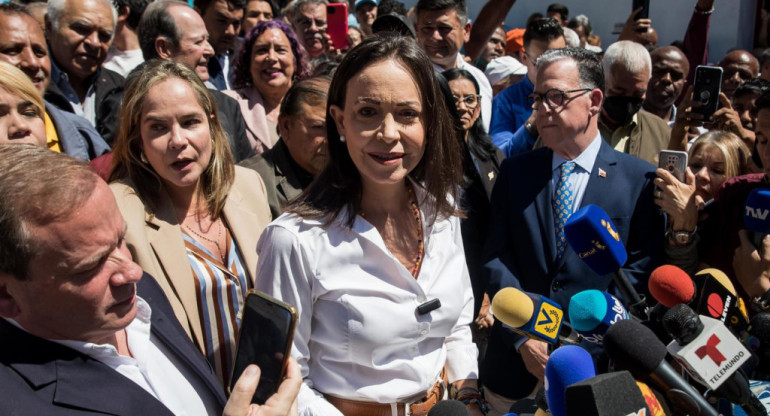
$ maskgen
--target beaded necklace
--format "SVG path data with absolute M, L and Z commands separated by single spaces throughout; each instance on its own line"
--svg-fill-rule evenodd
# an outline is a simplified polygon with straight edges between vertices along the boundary
M 417 223 L 417 252 L 413 266 L 410 272 L 413 277 L 417 279 L 423 259 L 424 255 L 423 230 L 421 216 L 414 194 L 413 189 L 407 185 L 408 189 L 410 207 Z M 360 213 L 361 217 L 365 218 L 365 214 L 362 210 Z
M 214 244 L 217 247 L 218 253 L 223 262 L 226 263 L 226 254 L 220 245 L 219 240 L 221 239 L 222 231 L 223 227 L 219 218 L 214 222 L 219 224 L 217 239 L 215 240 L 207 237 L 195 231 L 193 228 L 186 224 L 183 224 L 185 228 L 190 231 L 196 236 L 204 240 Z

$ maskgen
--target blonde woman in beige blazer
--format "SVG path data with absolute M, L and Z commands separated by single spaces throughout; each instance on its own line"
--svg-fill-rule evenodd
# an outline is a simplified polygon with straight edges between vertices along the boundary
M 247 290 L 254 287 L 257 261 L 256 245 L 263 229 L 271 220 L 264 184 L 255 172 L 234 166 L 227 139 L 217 119 L 217 111 L 210 94 L 195 73 L 185 66 L 171 61 L 152 62 L 129 83 L 123 101 L 119 134 L 114 146 L 113 169 L 110 176 L 111 186 L 127 224 L 126 242 L 136 262 L 159 282 L 174 309 L 177 318 L 206 358 L 224 385 L 228 384 L 236 343 L 240 311 Z

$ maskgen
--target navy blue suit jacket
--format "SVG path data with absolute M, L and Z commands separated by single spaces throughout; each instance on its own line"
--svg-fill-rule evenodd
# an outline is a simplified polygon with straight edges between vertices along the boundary
M 570 298 L 578 292 L 589 289 L 608 290 L 612 275 L 596 275 L 569 246 L 561 258 L 556 260 L 556 251 L 552 209 L 552 151 L 547 148 L 540 148 L 507 160 L 503 164 L 493 192 L 489 235 L 485 248 L 485 261 L 486 289 L 491 299 L 500 288 L 511 287 L 546 296 L 563 306 L 566 318 Z M 628 252 L 628 261 L 623 268 L 640 293 L 647 293 L 647 280 L 651 271 L 661 263 L 665 227 L 663 217 L 653 201 L 654 180 L 654 167 L 645 161 L 614 150 L 603 140 L 580 206 L 594 204 L 605 210 L 612 220 Z M 537 380 L 526 370 L 513 342 L 520 338 L 496 322 L 491 334 L 485 359 L 481 367 L 482 382 L 494 392 L 516 400 L 530 394 Z
M 124 415 L 129 416 L 142 415 L 173 416 L 170 410 L 134 382 L 100 362 L 67 347 L 32 335 L 0 319 L 0 400 L 0 415 Z M 138 293 L 152 308 L 151 331 L 188 369 L 202 380 L 223 409 L 226 398 L 222 388 L 207 362 L 188 337 L 178 322 L 163 292 L 151 276 L 144 274 L 138 286 Z

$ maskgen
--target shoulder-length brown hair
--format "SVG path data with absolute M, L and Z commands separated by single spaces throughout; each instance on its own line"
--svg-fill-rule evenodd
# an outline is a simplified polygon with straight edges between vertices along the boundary
M 195 72 L 185 65 L 174 61 L 154 60 L 148 62 L 139 74 L 130 78 L 122 101 L 118 134 L 113 147 L 113 164 L 109 180 L 130 179 L 138 195 L 150 212 L 154 212 L 164 190 L 161 179 L 150 164 L 141 161 L 142 145 L 142 138 L 140 133 L 141 117 L 144 100 L 152 87 L 170 78 L 176 78 L 187 82 L 208 119 L 212 145 L 212 154 L 209 164 L 202 173 L 196 190 L 205 201 L 207 209 L 212 216 L 217 217 L 221 214 L 227 196 L 234 180 L 234 162 L 227 137 L 220 124 L 216 106 L 210 93 Z
M 431 63 L 420 47 L 410 38 L 392 35 L 385 35 L 368 38 L 348 53 L 337 68 L 329 92 L 326 118 L 329 158 L 327 167 L 300 196 L 286 210 L 308 218 L 324 218 L 327 225 L 334 221 L 345 208 L 347 212 L 346 223 L 351 227 L 361 207 L 362 189 L 361 175 L 350 157 L 346 144 L 340 141 L 340 134 L 328 108 L 334 105 L 344 109 L 348 83 L 354 76 L 373 64 L 387 60 L 392 60 L 400 64 L 411 76 L 419 91 L 424 111 L 422 118 L 425 130 L 425 151 L 423 157 L 409 176 L 424 187 L 427 195 L 419 203 L 430 216 L 428 223 L 459 213 L 454 203 L 457 199 L 462 176 L 460 147 L 455 135 L 454 123 L 446 106 Z

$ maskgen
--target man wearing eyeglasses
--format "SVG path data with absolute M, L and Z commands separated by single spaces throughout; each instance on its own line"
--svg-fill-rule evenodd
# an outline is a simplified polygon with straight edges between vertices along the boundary
M 292 16 L 292 27 L 300 41 L 302 45 L 308 53 L 311 59 L 327 53 L 329 49 L 329 36 L 327 33 L 328 24 L 327 19 L 327 0 L 298 0 L 292 4 L 289 15 Z
M 618 41 L 607 48 L 603 59 L 606 87 L 606 94 L 599 119 L 599 128 L 603 138 L 616 150 L 635 156 L 657 165 L 659 151 L 668 147 L 671 130 L 667 123 L 659 117 L 642 109 L 642 104 L 645 98 L 652 68 L 650 54 L 641 44 L 631 41 Z
M 545 52 L 537 61 L 537 77 L 532 97 L 536 125 L 544 146 L 504 161 L 491 198 L 490 228 L 484 255 L 487 292 L 492 297 L 503 287 L 515 287 L 524 291 L 545 296 L 561 305 L 566 315 L 572 295 L 587 289 L 609 290 L 611 276 L 595 274 L 564 240 L 563 225 L 570 214 L 590 204 L 597 205 L 607 212 L 628 252 L 628 260 L 623 269 L 640 293 L 647 293 L 647 275 L 661 263 L 664 225 L 662 217 L 653 202 L 654 165 L 612 149 L 599 135 L 598 120 L 604 93 L 604 75 L 599 57 L 583 48 L 564 48 Z M 486 355 L 480 369 L 487 401 L 496 411 L 490 415 L 505 414 L 513 402 L 531 394 L 539 381 L 543 381 L 548 352 L 546 343 L 521 337 L 494 322 Z
M 547 50 L 566 47 L 562 26 L 555 19 L 549 18 L 535 20 L 530 24 L 524 35 L 524 51 L 520 51 L 519 60 L 527 66 L 527 74 L 522 80 L 499 93 L 493 100 L 492 111 L 492 121 L 489 132 L 495 145 L 508 157 L 531 150 L 537 138 L 537 131 L 534 127 L 531 102 L 527 99 L 534 89 L 537 70 L 535 66 L 535 62 L 539 56 Z

